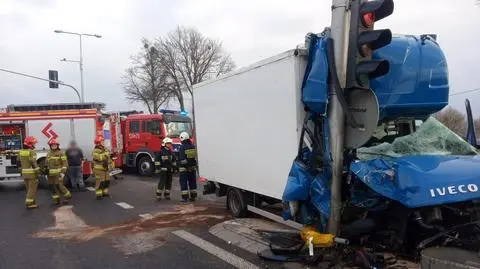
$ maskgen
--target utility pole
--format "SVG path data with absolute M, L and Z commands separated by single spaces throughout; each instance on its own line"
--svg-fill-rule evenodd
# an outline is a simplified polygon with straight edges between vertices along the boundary
M 341 211 L 341 192 L 343 164 L 345 116 L 341 106 L 334 90 L 331 89 L 327 115 L 330 128 L 330 145 L 332 161 L 331 198 L 331 209 L 328 227 L 329 233 L 336 234 L 339 226 Z M 331 38 L 334 40 L 334 55 L 339 82 L 342 89 L 346 87 L 346 70 L 348 46 L 350 14 L 349 7 L 349 0 L 332 0 Z
M 392 35 L 389 29 L 374 30 L 374 23 L 392 14 L 394 9 L 393 0 L 333 0 L 332 10 L 331 37 L 333 39 L 335 66 L 340 86 L 345 92 L 340 92 L 344 97 L 348 95 L 351 103 L 361 101 L 360 106 L 365 107 L 365 114 L 359 118 L 364 122 L 352 128 L 354 123 L 350 116 L 349 127 L 345 129 L 345 112 L 352 117 L 352 111 L 347 104 L 342 108 L 334 90 L 330 89 L 330 101 L 328 109 L 328 117 L 330 128 L 330 145 L 332 161 L 331 198 L 331 210 L 329 222 L 329 233 L 337 234 L 340 220 L 342 201 L 341 196 L 344 148 L 354 149 L 364 144 L 372 134 L 378 122 L 378 102 L 374 92 L 370 87 L 370 80 L 389 73 L 389 62 L 384 59 L 372 59 L 373 51 L 391 43 Z
M 85 102 L 84 89 L 84 84 L 83 63 L 83 55 L 82 40 L 82 36 L 88 36 L 93 37 L 100 38 L 103 36 L 96 34 L 91 34 L 83 33 L 71 32 L 60 30 L 54 30 L 55 33 L 64 34 L 77 35 L 79 38 L 79 50 L 80 48 L 79 56 L 79 60 L 77 61 L 72 60 L 68 60 L 64 58 L 60 61 L 71 62 L 75 62 L 79 63 L 80 72 L 81 88 L 81 103 Z

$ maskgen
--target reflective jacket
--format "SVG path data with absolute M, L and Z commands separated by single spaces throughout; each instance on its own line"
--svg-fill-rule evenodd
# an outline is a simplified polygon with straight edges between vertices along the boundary
M 40 169 L 37 163 L 37 156 L 36 152 L 32 149 L 23 149 L 19 151 L 19 158 L 21 165 L 21 170 L 22 176 L 26 179 L 35 179 L 38 175 L 40 171 Z
M 194 171 L 196 167 L 197 163 L 196 156 L 196 150 L 195 145 L 190 141 L 192 140 L 186 140 L 182 142 L 182 143 L 179 150 L 179 167 L 180 165 L 179 171 L 181 172 L 190 171 Z
M 94 170 L 104 171 L 108 171 L 112 162 L 111 163 L 111 159 L 110 152 L 105 147 L 97 146 L 94 148 L 93 155 L 92 153 L 93 157 Z
M 48 175 L 51 176 L 56 176 L 66 172 L 67 170 L 68 163 L 67 162 L 67 158 L 64 152 L 65 151 L 63 151 L 59 149 L 54 149 L 56 150 L 49 150 L 47 154 L 47 161 Z
M 162 146 L 160 150 L 160 158 L 159 162 L 155 162 L 156 166 L 159 166 L 159 168 L 161 172 L 168 171 L 173 171 L 173 169 L 175 165 L 175 158 L 172 151 L 167 147 L 163 146 Z

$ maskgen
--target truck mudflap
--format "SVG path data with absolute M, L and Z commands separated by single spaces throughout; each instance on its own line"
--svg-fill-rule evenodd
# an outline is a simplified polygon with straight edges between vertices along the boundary
M 350 165 L 350 169 L 360 180 L 377 193 L 383 196 L 399 202 L 409 208 L 414 208 L 460 202 L 480 198 L 480 156 L 458 156 L 430 155 L 424 156 L 422 155 L 376 159 L 365 161 L 355 161 Z

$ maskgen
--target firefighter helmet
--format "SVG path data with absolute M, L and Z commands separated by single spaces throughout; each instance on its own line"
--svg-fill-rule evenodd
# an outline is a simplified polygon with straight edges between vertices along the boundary
M 31 147 L 35 145 L 38 141 L 36 138 L 32 136 L 29 136 L 24 139 L 24 145 Z
M 172 144 L 173 142 L 171 138 L 167 137 L 165 138 L 164 138 L 162 142 L 162 146 L 164 146 L 168 143 Z
M 48 141 L 48 145 L 50 146 L 55 145 L 59 145 L 59 143 L 56 138 L 52 138 Z
M 182 132 L 180 135 L 180 141 L 184 141 L 190 139 L 190 137 L 188 133 L 186 132 Z
M 104 137 L 100 135 L 97 135 L 94 141 L 95 145 L 99 145 L 104 142 Z

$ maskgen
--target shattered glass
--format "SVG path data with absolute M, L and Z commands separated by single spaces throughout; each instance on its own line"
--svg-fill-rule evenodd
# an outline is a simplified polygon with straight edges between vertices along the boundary
M 444 125 L 434 118 L 430 116 L 414 133 L 404 136 L 396 138 L 392 143 L 383 143 L 375 146 L 359 148 L 357 151 L 357 157 L 361 160 L 369 160 L 378 158 L 393 157 L 399 157 L 407 155 L 475 155 L 479 154 L 476 148 L 472 146 L 462 138 L 449 129 Z

